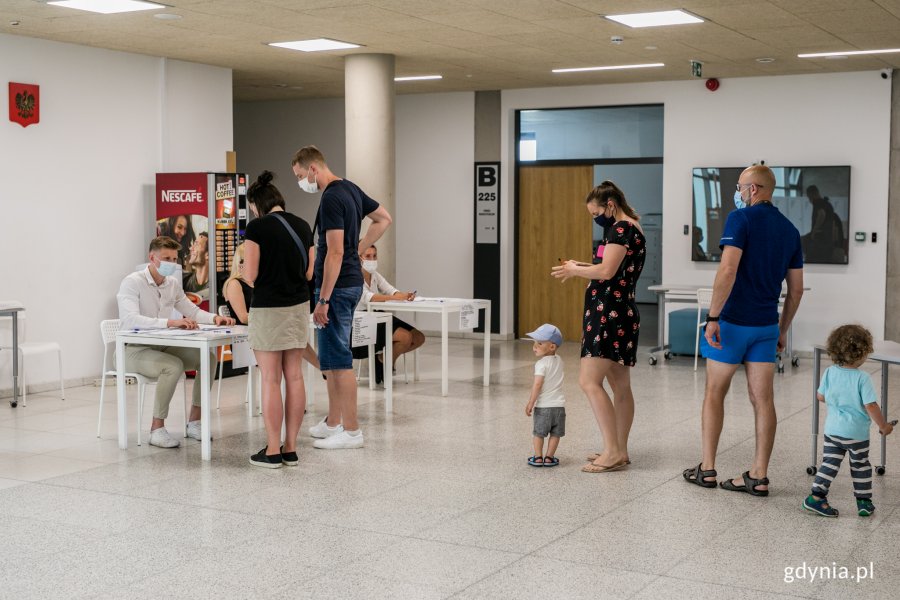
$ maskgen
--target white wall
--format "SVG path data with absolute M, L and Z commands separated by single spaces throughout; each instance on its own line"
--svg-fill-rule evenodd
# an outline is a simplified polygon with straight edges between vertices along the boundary
M 274 183 L 284 196 L 288 210 L 313 224 L 319 203 L 320 194 L 308 194 L 300 190 L 291 169 L 291 159 L 296 150 L 307 145 L 315 145 L 322 151 L 332 171 L 340 176 L 345 173 L 345 147 L 344 102 L 342 98 L 297 101 L 239 102 L 234 104 L 234 129 L 238 171 L 248 173 L 251 183 L 264 170 L 271 170 L 276 176 Z
M 225 152 L 233 148 L 232 74 L 231 70 L 193 63 L 165 59 L 159 60 L 164 76 L 163 88 L 164 107 L 162 118 L 161 169 L 166 172 L 225 170 Z
M 421 296 L 471 298 L 473 293 L 474 229 L 474 93 L 404 95 L 397 98 L 396 138 L 397 148 L 397 206 L 395 220 L 397 224 L 397 287 L 407 290 L 417 290 Z M 423 330 L 440 331 L 440 319 L 433 315 L 419 316 L 418 324 Z M 458 323 L 451 323 L 451 330 L 455 330 Z
M 162 170 L 223 170 L 225 151 L 232 149 L 231 70 L 16 36 L 0 35 L 0 56 L 16 58 L 0 62 L 0 80 L 40 84 L 41 123 L 24 128 L 7 120 L 6 93 L 1 107 L 0 162 L 5 169 L 0 195 L 2 230 L 0 241 L 0 298 L 23 300 L 28 312 L 28 340 L 56 340 L 63 346 L 64 378 L 73 381 L 98 375 L 102 356 L 99 320 L 117 317 L 115 295 L 122 277 L 146 257 L 146 242 L 153 230 L 151 203 L 155 172 Z M 29 383 L 52 382 L 56 372 L 55 359 L 36 361 L 28 367 Z M 0 354 L 0 391 L 11 388 L 9 354 Z
M 501 327 L 504 332 L 513 331 L 513 185 L 514 110 L 570 106 L 591 106 L 657 103 L 665 104 L 663 265 L 666 281 L 706 285 L 713 281 L 715 265 L 697 264 L 690 261 L 690 237 L 682 234 L 682 227 L 691 222 L 691 169 L 696 166 L 750 164 L 761 159 L 772 165 L 851 165 L 851 231 L 878 232 L 878 244 L 850 242 L 849 266 L 810 265 L 805 268 L 805 282 L 813 289 L 805 296 L 794 326 L 795 346 L 807 350 L 837 324 L 855 320 L 870 328 L 877 338 L 883 335 L 884 327 L 890 104 L 890 81 L 884 81 L 876 71 L 840 74 L 726 79 L 715 94 L 706 90 L 702 81 L 691 81 L 533 89 L 504 91 L 502 97 L 502 137 L 503 175 L 502 222 L 501 256 L 503 264 Z
M 474 92 L 459 93 L 402 95 L 396 98 L 396 208 L 394 216 L 396 239 L 396 287 L 416 291 L 425 296 L 471 297 L 472 291 L 473 234 L 472 205 L 474 149 Z M 277 174 L 276 183 L 284 196 L 289 209 L 313 224 L 320 194 L 309 195 L 299 190 L 291 173 L 290 158 L 295 150 L 306 144 L 315 144 L 322 150 L 333 172 L 340 176 L 344 175 L 344 99 L 240 103 L 235 104 L 235 134 L 238 168 L 254 177 L 265 168 Z M 439 330 L 439 322 L 425 315 L 417 323 L 425 330 Z

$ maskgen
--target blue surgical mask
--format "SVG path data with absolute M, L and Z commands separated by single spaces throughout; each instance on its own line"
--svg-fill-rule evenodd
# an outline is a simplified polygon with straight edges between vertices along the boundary
M 158 273 L 165 277 L 171 276 L 175 274 L 178 268 L 178 264 L 174 262 L 161 261 L 157 268 Z
M 736 209 L 742 209 L 748 206 L 746 202 L 743 199 L 740 191 L 736 191 L 734 195 L 734 201 Z
M 615 219 L 613 217 L 609 217 L 604 214 L 601 214 L 594 217 L 594 222 L 599 226 L 604 229 L 615 223 Z

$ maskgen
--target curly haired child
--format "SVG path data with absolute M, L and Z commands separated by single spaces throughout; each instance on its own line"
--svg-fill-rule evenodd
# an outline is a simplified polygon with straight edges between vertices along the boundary
M 850 469 L 859 516 L 868 517 L 874 513 L 875 508 L 872 502 L 872 468 L 868 458 L 870 425 L 874 421 L 883 436 L 893 432 L 893 424 L 886 421 L 878 405 L 874 387 L 868 374 L 858 369 L 873 351 L 873 339 L 871 333 L 861 325 L 841 325 L 832 331 L 827 340 L 826 349 L 834 364 L 825 371 L 817 391 L 817 399 L 827 405 L 827 415 L 825 423 L 823 457 L 810 494 L 803 502 L 803 507 L 807 510 L 826 517 L 838 517 L 839 511 L 828 504 L 827 497 L 830 485 L 837 475 L 845 454 L 849 453 Z

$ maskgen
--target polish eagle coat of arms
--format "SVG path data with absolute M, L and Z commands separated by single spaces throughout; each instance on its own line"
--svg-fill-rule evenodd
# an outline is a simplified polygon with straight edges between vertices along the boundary
M 9 83 L 9 115 L 10 121 L 17 123 L 25 127 L 39 122 L 39 86 L 35 85 L 14 83 Z

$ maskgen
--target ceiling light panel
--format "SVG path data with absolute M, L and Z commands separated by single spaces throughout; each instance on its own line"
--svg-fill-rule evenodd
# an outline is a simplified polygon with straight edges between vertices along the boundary
M 665 63 L 648 63 L 644 64 L 619 65 L 609 66 L 582 67 L 576 68 L 553 69 L 552 73 L 562 73 L 579 72 L 596 71 L 617 70 L 634 69 L 649 68 L 664 67 Z
M 269 43 L 270 46 L 284 48 L 306 52 L 326 51 L 359 48 L 360 45 L 324 38 L 303 40 L 289 42 Z
M 841 51 L 817 53 L 798 54 L 798 58 L 818 58 L 841 57 L 865 55 L 900 53 L 900 48 L 894 48 L 892 49 L 880 49 L 872 50 L 850 51 Z
M 625 14 L 615 15 L 606 15 L 607 19 L 635 28 L 651 27 L 699 23 L 705 22 L 703 20 L 682 10 L 672 10 L 668 11 L 663 11 Z
M 62 7 L 104 14 L 111 14 L 151 10 L 166 8 L 164 5 L 140 0 L 59 0 L 49 2 L 47 4 Z
M 413 81 L 436 80 L 441 80 L 443 76 L 439 75 L 425 75 L 421 76 L 411 76 L 395 77 L 394 80 L 396 82 Z

